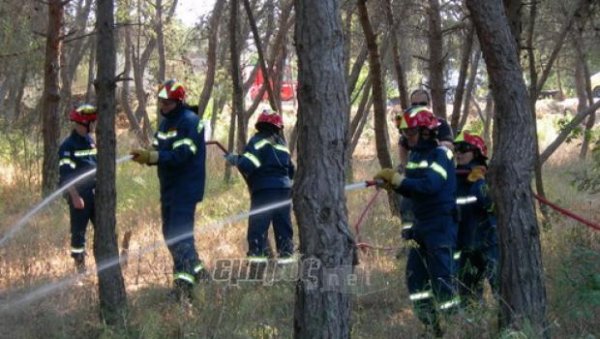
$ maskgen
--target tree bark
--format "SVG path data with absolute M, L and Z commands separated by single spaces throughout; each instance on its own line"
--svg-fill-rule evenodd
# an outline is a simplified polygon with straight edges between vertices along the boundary
M 114 264 L 114 260 L 119 257 L 117 238 L 115 233 L 116 219 L 116 207 L 115 170 L 116 148 L 115 121 L 116 112 L 115 97 L 116 84 L 115 80 L 116 58 L 116 51 L 114 35 L 114 3 L 110 0 L 98 0 L 96 18 L 98 74 L 96 85 L 98 96 L 99 121 L 97 134 L 98 152 L 97 185 L 96 191 L 95 206 L 96 213 L 94 239 L 94 254 L 98 270 L 98 283 L 101 317 L 107 324 L 116 326 L 125 327 L 127 304 L 124 282 L 120 265 Z
M 225 6 L 226 0 L 217 0 L 213 9 L 208 29 L 209 38 L 208 42 L 207 63 L 207 70 L 205 79 L 198 106 L 198 114 L 202 120 L 207 106 L 211 97 L 214 85 L 216 71 L 217 57 L 218 39 L 219 25 L 221 20 L 223 9 Z
M 474 30 L 472 26 L 469 26 L 465 35 L 465 39 L 463 46 L 458 81 L 455 92 L 451 120 L 451 126 L 453 131 L 457 131 L 460 123 L 460 114 L 463 100 L 463 96 L 465 92 L 465 86 L 469 64 L 471 59 L 474 36 Z M 465 100 L 465 107 L 468 108 L 469 102 Z M 477 68 L 475 68 L 474 70 L 476 75 Z M 465 110 L 468 116 L 468 109 Z M 467 90 L 467 97 L 469 93 Z
M 521 330 L 526 326 L 530 326 L 539 336 L 548 337 L 546 315 L 546 299 L 539 233 L 532 190 L 530 185 L 535 161 L 534 134 L 534 121 L 527 95 L 527 91 L 520 66 L 516 45 L 501 3 L 494 0 L 467 0 L 466 4 L 471 14 L 486 64 L 496 108 L 495 125 L 498 135 L 490 168 L 490 179 L 493 197 L 497 205 L 498 226 L 501 248 L 501 274 L 500 319 L 502 327 L 509 327 Z
M 400 100 L 401 105 L 403 109 L 407 109 L 410 105 L 408 94 L 408 90 L 405 72 L 400 59 L 399 49 L 396 29 L 398 25 L 393 14 L 391 0 L 384 0 L 384 9 L 386 13 L 386 17 L 392 46 L 392 56 Z M 404 17 L 407 6 L 403 6 L 400 17 Z
M 473 60 L 471 65 L 471 69 L 465 92 L 466 98 L 465 96 L 463 111 L 459 124 L 456 130 L 454 130 L 455 134 L 459 131 L 464 129 L 470 112 L 470 107 L 473 95 L 477 73 L 481 56 L 481 52 L 477 49 L 474 55 Z
M 243 149 L 247 140 L 247 122 L 245 117 L 242 81 L 240 71 L 240 59 L 238 47 L 238 28 L 237 24 L 238 20 L 239 4 L 239 0 L 231 0 L 230 7 L 230 16 L 229 25 L 230 37 L 231 75 L 233 90 L 232 98 L 233 102 L 232 109 L 235 113 L 237 117 L 237 152 L 240 153 Z
M 295 216 L 298 220 L 302 261 L 299 280 L 296 286 L 296 302 L 294 318 L 294 338 L 350 338 L 351 296 L 344 288 L 344 283 L 353 273 L 354 240 L 348 228 L 346 202 L 344 187 L 348 122 L 347 111 L 348 100 L 344 69 L 343 35 L 338 0 L 295 0 L 296 15 L 295 42 L 298 58 L 299 73 L 298 152 L 298 171 L 294 180 L 293 199 Z
M 48 26 L 46 38 L 46 54 L 44 66 L 44 90 L 42 102 L 44 153 L 42 176 L 42 193 L 45 197 L 54 190 L 58 181 L 58 144 L 60 136 L 60 115 L 59 110 L 60 94 L 59 81 L 61 33 L 63 25 L 64 3 L 60 0 L 50 0 L 48 3 Z
M 428 0 L 429 5 L 427 9 L 429 29 L 428 36 L 429 64 L 429 81 L 431 96 L 431 105 L 434 114 L 444 119 L 447 119 L 446 108 L 446 101 L 444 85 L 444 70 L 445 64 L 443 36 L 441 25 L 441 12 L 439 0 Z

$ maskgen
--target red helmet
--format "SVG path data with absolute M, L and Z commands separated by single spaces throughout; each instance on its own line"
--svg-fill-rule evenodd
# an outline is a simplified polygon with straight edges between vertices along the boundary
M 487 159 L 487 148 L 483 139 L 479 136 L 471 133 L 467 131 L 463 131 L 455 138 L 454 143 L 458 145 L 462 143 L 463 144 L 467 144 L 474 148 L 478 150 L 483 157 Z
M 158 97 L 161 99 L 165 99 L 177 101 L 184 101 L 185 97 L 185 88 L 179 83 L 175 80 L 169 80 L 164 82 L 159 90 Z
M 88 104 L 83 104 L 76 108 L 75 108 L 70 112 L 69 117 L 70 120 L 79 123 L 86 125 L 93 121 L 96 121 L 97 117 L 97 109 L 95 106 Z
M 262 111 L 262 112 L 259 116 L 256 123 L 268 123 L 275 126 L 280 129 L 284 128 L 283 127 L 283 120 L 281 115 L 274 111 L 271 111 L 266 109 Z
M 416 106 L 408 109 L 404 112 L 402 116 L 398 116 L 396 122 L 398 129 L 413 128 L 422 127 L 431 130 L 435 129 L 441 124 L 438 120 L 434 115 L 427 107 L 421 106 Z

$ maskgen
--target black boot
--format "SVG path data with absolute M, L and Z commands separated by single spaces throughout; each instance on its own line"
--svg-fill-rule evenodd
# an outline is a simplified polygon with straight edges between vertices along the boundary
M 169 298 L 177 302 L 188 301 L 186 302 L 191 302 L 193 298 L 193 289 L 194 285 L 186 281 L 177 278 L 174 282 L 173 290 L 169 294 Z
M 77 273 L 82 274 L 86 273 L 85 257 L 85 253 L 75 253 L 77 254 L 72 254 L 72 255 L 77 272 Z

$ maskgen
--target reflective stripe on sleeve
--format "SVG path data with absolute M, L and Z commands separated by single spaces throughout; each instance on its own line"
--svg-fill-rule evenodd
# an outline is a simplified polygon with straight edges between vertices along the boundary
M 77 168 L 76 167 L 76 163 L 72 160 L 68 158 L 64 158 L 59 161 L 59 167 L 63 166 L 64 165 L 68 165 L 73 169 Z
M 83 253 L 85 252 L 85 248 L 83 247 L 80 248 L 74 247 L 71 248 L 71 253 L 78 254 Z
M 257 168 L 261 166 L 261 163 L 259 159 L 254 155 L 251 153 L 247 152 L 243 154 L 243 158 L 244 157 L 251 161 L 254 165 Z
M 195 154 L 197 150 L 197 148 L 193 141 L 194 140 L 192 140 L 188 138 L 184 138 L 186 139 L 179 140 L 173 143 L 173 144 L 172 148 L 174 149 L 181 146 L 186 145 L 190 148 L 191 152 Z
M 443 179 L 447 179 L 447 172 L 442 166 L 435 162 L 430 165 L 430 168 L 441 176 L 442 176 Z
M 82 157 L 86 156 L 95 155 L 97 154 L 97 149 L 93 148 L 95 149 L 83 150 L 76 151 L 72 154 L 76 157 Z

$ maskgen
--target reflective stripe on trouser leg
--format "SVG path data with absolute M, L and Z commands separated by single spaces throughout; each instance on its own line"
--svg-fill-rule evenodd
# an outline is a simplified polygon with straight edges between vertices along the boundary
M 436 312 L 434 306 L 433 292 L 431 289 L 431 285 L 426 265 L 425 257 L 422 249 L 413 247 L 409 250 L 406 269 L 406 278 L 409 295 L 409 299 L 412 301 L 415 314 L 421 322 L 428 325 L 433 324 L 437 321 Z
M 188 273 L 183 272 L 179 272 L 174 274 L 174 280 L 181 280 L 186 282 L 190 284 L 194 284 L 195 283 L 195 279 L 194 276 Z

